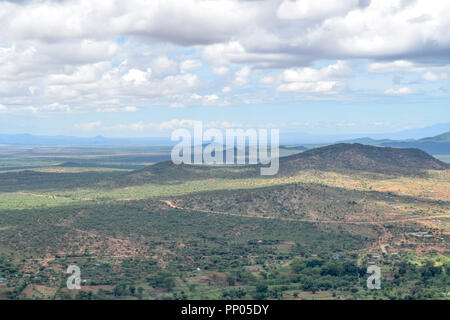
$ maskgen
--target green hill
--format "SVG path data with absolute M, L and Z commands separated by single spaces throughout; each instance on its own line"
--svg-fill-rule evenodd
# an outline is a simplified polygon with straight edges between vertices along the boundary
M 447 164 L 418 149 L 406 149 L 370 146 L 359 144 L 346 144 L 342 143 L 308 150 L 302 153 L 280 158 L 279 175 L 286 176 L 295 175 L 304 170 L 343 171 L 358 171 L 398 175 L 416 175 L 430 169 L 440 170 L 450 168 Z M 260 165 L 234 166 L 224 166 L 190 165 L 185 164 L 177 165 L 168 160 L 142 169 L 115 176 L 104 182 L 115 187 L 148 184 L 146 183 L 171 184 L 186 181 L 209 179 L 239 179 L 243 178 L 260 177 Z
M 352 170 L 391 174 L 416 174 L 423 170 L 434 169 L 439 170 L 448 168 L 448 165 L 436 159 L 423 151 L 416 149 L 405 149 L 385 147 L 379 147 L 360 144 L 346 144 L 342 143 L 309 150 L 302 153 L 286 157 L 280 159 L 280 172 L 286 174 L 301 170 L 314 169 L 331 171 Z

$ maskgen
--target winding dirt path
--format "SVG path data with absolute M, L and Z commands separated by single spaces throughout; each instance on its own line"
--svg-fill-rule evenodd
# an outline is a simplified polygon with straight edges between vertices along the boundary
M 231 213 L 218 211 L 212 211 L 201 209 L 196 209 L 180 207 L 175 204 L 170 200 L 159 200 L 174 209 L 195 212 L 201 212 L 211 214 L 219 214 L 233 216 L 237 216 L 251 218 L 256 218 L 274 220 L 278 220 L 299 222 L 322 223 L 349 224 L 359 224 L 380 225 L 390 223 L 395 223 L 409 221 L 413 221 L 426 220 L 430 218 L 443 218 L 448 216 L 438 215 L 418 217 L 410 217 L 399 219 L 392 219 L 380 221 L 349 221 L 327 220 L 301 219 L 289 218 L 284 217 L 280 217 L 260 216 L 262 215 L 255 216 L 235 213 Z

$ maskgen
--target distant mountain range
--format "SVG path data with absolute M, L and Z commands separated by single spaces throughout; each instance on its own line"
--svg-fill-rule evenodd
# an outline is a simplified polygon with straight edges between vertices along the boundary
M 174 143 L 168 138 L 151 137 L 147 138 L 109 138 L 101 136 L 91 137 L 60 136 L 45 136 L 26 134 L 0 134 L 0 145 L 27 146 L 103 146 L 119 146 L 123 147 L 125 146 L 148 145 L 170 145 Z
M 327 135 L 311 134 L 299 132 L 280 132 L 280 142 L 285 145 L 317 144 L 329 144 L 343 141 L 356 139 L 364 137 L 376 140 L 388 139 L 391 140 L 397 140 L 422 139 L 422 138 L 435 136 L 450 131 L 450 123 L 443 123 L 421 128 L 404 130 L 395 132 L 366 134 L 367 133 L 351 134 L 341 134 Z
M 392 133 L 374 134 L 321 135 L 317 135 L 298 132 L 294 133 L 280 132 L 280 142 L 285 149 L 302 151 L 308 149 L 302 145 L 309 144 L 316 144 L 322 145 L 343 142 L 358 143 L 370 145 L 409 148 L 418 148 L 432 154 L 450 154 L 450 123 L 445 123 L 423 128 L 396 132 Z M 131 138 L 109 138 L 101 136 L 92 137 L 56 136 L 45 136 L 26 134 L 0 134 L 0 145 L 21 146 L 91 146 L 98 147 L 102 146 L 121 147 L 148 146 L 169 146 L 177 143 L 172 141 L 167 137 Z
M 386 139 L 378 140 L 372 139 L 368 137 L 355 139 L 351 140 L 341 141 L 347 143 L 358 143 L 367 145 L 378 146 L 401 148 L 416 148 L 424 151 L 431 154 L 450 154 L 450 131 L 433 137 L 428 137 L 416 140 L 413 139 L 401 141 Z

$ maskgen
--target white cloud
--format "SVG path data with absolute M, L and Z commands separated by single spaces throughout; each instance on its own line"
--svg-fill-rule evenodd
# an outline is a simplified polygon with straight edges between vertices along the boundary
M 40 109 L 34 106 L 25 106 L 27 107 L 18 108 L 19 113 L 22 112 L 28 113 L 29 112 L 33 114 L 38 114 L 39 110 Z M 17 111 L 15 110 L 13 109 L 13 111 Z
M 218 100 L 219 98 L 216 94 L 212 94 L 210 95 L 205 95 L 204 98 L 207 102 L 208 101 L 213 102 Z
M 190 99 L 194 101 L 198 101 L 204 106 L 227 106 L 229 103 L 226 101 L 221 100 L 217 94 L 201 95 L 195 93 L 191 95 Z
M 93 82 L 98 80 L 101 74 L 110 68 L 110 64 L 107 62 L 102 62 L 94 64 L 88 64 L 77 67 L 75 69 L 72 73 L 68 74 L 50 74 L 47 79 L 47 83 L 52 84 L 69 84 L 86 83 Z
M 304 0 L 288 1 L 284 0 L 280 5 L 277 12 L 277 16 L 281 19 L 309 19 L 314 20 L 327 18 L 331 16 L 342 15 L 353 9 L 359 8 L 359 0 L 342 0 L 338 1 L 332 0 L 316 0 L 312 1 Z
M 137 107 L 133 106 L 127 106 L 122 109 L 125 112 L 136 112 L 140 110 Z
M 392 95 L 403 95 L 412 94 L 413 92 L 413 90 L 411 88 L 407 87 L 400 87 L 402 88 L 394 89 L 388 89 L 384 91 L 385 94 Z
M 76 124 L 74 127 L 81 130 L 88 131 L 98 128 L 102 126 L 102 122 L 100 121 L 96 121 L 92 122 L 89 122 Z
M 369 72 L 398 72 L 405 71 L 409 72 L 413 71 L 417 71 L 417 67 L 413 62 L 404 60 L 394 60 L 396 61 L 386 62 L 381 62 L 373 63 L 369 64 L 368 69 Z
M 314 93 L 332 93 L 336 87 L 338 83 L 334 81 L 320 81 L 316 82 L 294 82 L 290 83 L 282 84 L 276 89 L 279 91 L 287 91 L 305 93 L 309 92 Z
M 191 73 L 181 73 L 158 77 L 153 77 L 153 70 L 149 68 L 145 69 L 130 68 L 130 63 L 124 62 L 116 67 L 112 67 L 109 63 L 109 68 L 102 69 L 96 73 L 97 80 L 89 82 L 86 78 L 72 76 L 80 73 L 77 71 L 66 76 L 51 77 L 52 81 L 47 81 L 38 91 L 39 95 L 35 94 L 32 99 L 55 100 L 70 104 L 75 103 L 78 105 L 83 105 L 87 108 L 92 105 L 99 106 L 108 106 L 99 108 L 98 112 L 134 112 L 135 110 L 130 107 L 126 109 L 110 105 L 132 105 L 144 102 L 151 103 L 163 99 L 168 99 L 173 96 L 188 93 L 196 88 L 199 82 L 198 76 Z
M 206 1 L 185 0 L 181 2 L 176 0 L 155 0 L 151 1 L 129 0 L 125 3 L 104 1 L 94 3 L 88 0 L 73 0 L 75 1 L 41 2 L 32 1 L 21 4 L 13 4 L 9 2 L 0 2 L 0 17 L 6 34 L 15 38 L 28 39 L 32 38 L 52 42 L 69 38 L 102 38 L 109 34 L 117 35 L 130 34 L 162 40 L 185 45 L 207 43 L 224 39 L 232 35 L 246 27 L 248 21 L 254 21 L 259 12 L 259 5 L 226 0 Z
M 231 64 L 252 64 L 256 66 L 265 68 L 278 67 L 287 64 L 296 64 L 300 63 L 305 59 L 300 59 L 294 55 L 289 53 L 284 53 L 280 47 L 273 47 L 272 50 L 276 50 L 278 52 L 265 51 L 267 52 L 252 52 L 245 48 L 241 42 L 235 40 L 225 43 L 220 43 L 206 46 L 203 50 L 203 59 L 211 64 L 217 66 L 213 70 L 216 74 L 220 74 L 220 67 Z
M 171 119 L 173 120 L 158 123 L 156 122 L 149 123 L 148 126 L 151 127 L 156 128 L 160 130 L 172 130 L 178 128 L 193 128 L 196 122 L 195 120 L 183 119 Z
M 74 113 L 72 109 L 69 105 L 63 104 L 58 103 L 60 102 L 55 102 L 50 104 L 37 106 L 31 105 L 23 105 L 7 106 L 0 104 L 0 113 L 6 114 L 19 115 L 27 115 L 32 114 L 38 116 L 46 116 L 54 114 L 69 114 Z
M 136 112 L 140 109 L 134 106 L 127 106 L 125 107 L 106 107 L 98 108 L 97 107 L 96 112 L 103 113 L 110 113 L 127 112 Z
M 431 81 L 436 81 L 443 80 L 447 79 L 447 75 L 446 73 L 442 73 L 438 74 L 431 72 L 427 72 L 422 76 L 424 80 Z
M 309 67 L 293 69 L 287 69 L 277 76 L 266 76 L 259 81 L 264 84 L 278 84 L 277 91 L 287 91 L 303 93 L 336 93 L 342 90 L 345 86 L 344 80 L 352 75 L 352 71 L 344 61 L 338 61 L 334 64 L 317 69 Z
M 202 66 L 202 62 L 199 60 L 195 60 L 190 59 L 183 61 L 180 65 L 180 67 L 181 71 L 186 72 L 184 71 L 194 70 L 199 68 Z
M 63 105 L 57 102 L 56 102 L 54 103 L 53 103 L 43 107 L 41 110 L 45 112 L 68 113 L 72 113 L 72 109 L 67 105 Z
M 328 17 L 321 26 L 313 30 L 307 35 L 310 45 L 316 47 L 325 45 L 336 53 L 352 57 L 381 57 L 389 58 L 397 56 L 408 56 L 422 52 L 422 56 L 433 51 L 437 52 L 450 46 L 450 40 L 444 31 L 447 24 L 445 16 L 449 13 L 450 7 L 442 2 L 437 0 L 425 1 L 417 1 L 372 1 L 369 7 L 363 10 L 354 10 L 349 12 L 344 16 Z M 420 23 L 411 23 L 410 20 L 424 14 L 430 15 L 434 19 Z M 331 55 L 331 50 L 327 50 L 327 55 Z
M 142 131 L 144 130 L 144 126 L 142 122 L 142 121 L 135 123 L 131 125 L 131 129 L 133 130 Z
M 254 87 L 265 85 L 268 97 L 278 95 L 270 90 L 305 93 L 338 93 L 344 90 L 353 60 L 363 65 L 357 72 L 387 73 L 392 72 L 415 73 L 424 80 L 434 82 L 445 80 L 450 70 L 448 55 L 450 48 L 449 26 L 450 6 L 447 2 L 435 0 L 392 0 L 388 1 L 346 0 L 339 2 L 328 0 L 267 1 L 204 0 L 104 1 L 93 3 L 87 0 L 49 1 L 0 1 L 0 96 L 8 111 L 1 109 L 2 114 L 28 112 L 35 115 L 76 112 L 89 109 L 100 112 L 136 112 L 123 106 L 132 105 L 141 106 L 164 105 L 170 107 L 195 103 L 216 106 L 261 100 Z M 210 77 L 199 69 L 206 65 L 217 77 Z M 407 94 L 400 89 L 387 89 L 386 94 Z M 324 61 L 340 61 L 325 67 L 310 67 L 323 65 Z M 196 91 L 201 93 L 198 99 L 191 98 Z M 251 81 L 253 77 L 260 79 L 259 84 Z M 427 87 L 440 84 L 427 83 Z M 237 85 L 243 88 L 232 91 Z M 226 92 L 225 98 L 218 95 Z
M 229 70 L 229 68 L 222 66 L 218 67 L 214 67 L 212 70 L 214 74 L 222 76 L 228 74 Z
M 273 84 L 277 81 L 276 80 L 275 77 L 271 76 L 265 76 L 260 79 L 260 83 L 268 85 Z
M 159 56 L 152 61 L 152 68 L 155 74 L 160 77 L 163 76 L 173 75 L 178 73 L 178 64 L 174 61 L 170 59 L 166 56 Z
M 310 68 L 310 67 L 295 69 L 289 69 L 284 71 L 281 75 L 281 80 L 284 82 L 310 82 L 319 81 L 325 79 L 334 79 L 345 78 L 351 75 L 352 72 L 345 62 L 341 61 L 337 61 L 336 63 L 319 69 Z
M 185 105 L 181 103 L 171 103 L 169 106 L 169 108 L 180 109 L 185 107 Z
M 228 86 L 226 86 L 222 88 L 222 93 L 229 93 L 233 90 Z
M 5 79 L 13 81 L 36 78 L 64 71 L 69 71 L 65 68 L 74 69 L 67 66 L 74 66 L 75 68 L 79 65 L 88 64 L 94 64 L 109 59 L 116 53 L 117 45 L 113 42 L 109 41 L 91 42 L 84 40 L 76 40 L 66 43 L 45 43 L 33 40 L 27 41 L 14 41 L 11 46 L 0 46 L 0 80 Z M 87 74 L 96 72 L 91 69 L 102 65 L 97 65 L 78 70 L 79 74 L 74 74 L 72 77 L 90 76 Z
M 368 72 L 385 73 L 399 72 L 408 73 L 425 73 L 422 78 L 429 81 L 433 81 L 442 80 L 446 79 L 447 74 L 445 73 L 450 72 L 450 65 L 446 64 L 432 64 L 423 64 L 405 60 L 397 60 L 393 61 L 387 62 L 382 62 L 372 63 L 368 65 L 367 70 Z
M 398 57 L 439 54 L 443 57 L 450 46 L 450 40 L 447 33 L 450 8 L 447 2 L 438 0 L 419 0 L 415 1 L 393 0 L 387 1 L 349 0 L 335 1 L 331 0 L 257 1 L 218 0 L 214 1 L 178 0 L 158 0 L 150 1 L 130 0 L 126 3 L 105 1 L 93 3 L 87 0 L 31 2 L 18 4 L 0 1 L 0 15 L 3 31 L 2 38 L 9 40 L 38 40 L 47 44 L 79 39 L 91 39 L 93 46 L 99 41 L 125 35 L 139 37 L 149 43 L 159 42 L 186 45 L 200 45 L 211 44 L 209 53 L 222 52 L 224 56 L 204 54 L 218 63 L 226 61 L 242 61 L 242 63 L 279 64 L 288 60 L 292 63 L 310 61 L 318 58 L 341 59 L 346 57 L 387 58 L 391 60 Z
M 250 75 L 251 75 L 251 69 L 247 66 L 245 66 L 240 69 L 241 70 L 236 71 L 234 75 L 235 75 L 234 84 L 238 86 L 242 86 L 248 84 Z
M 103 108 L 98 108 L 97 107 L 96 112 L 101 113 L 115 113 L 120 112 L 120 108 L 114 107 L 105 107 Z
M 151 77 L 151 69 L 147 69 L 147 71 L 143 71 L 136 69 L 130 69 L 126 74 L 122 76 L 123 77 L 121 78 L 127 82 L 131 82 L 137 85 L 139 85 L 147 83 L 149 78 Z

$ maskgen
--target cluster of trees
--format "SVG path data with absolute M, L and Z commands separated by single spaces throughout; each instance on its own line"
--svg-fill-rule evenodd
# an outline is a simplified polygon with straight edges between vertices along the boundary
M 168 291 L 172 291 L 172 290 L 175 286 L 176 285 L 174 276 L 170 273 L 161 271 L 162 272 L 159 272 L 155 275 L 148 276 L 146 279 L 149 285 L 156 288 L 163 288 L 167 290 Z

